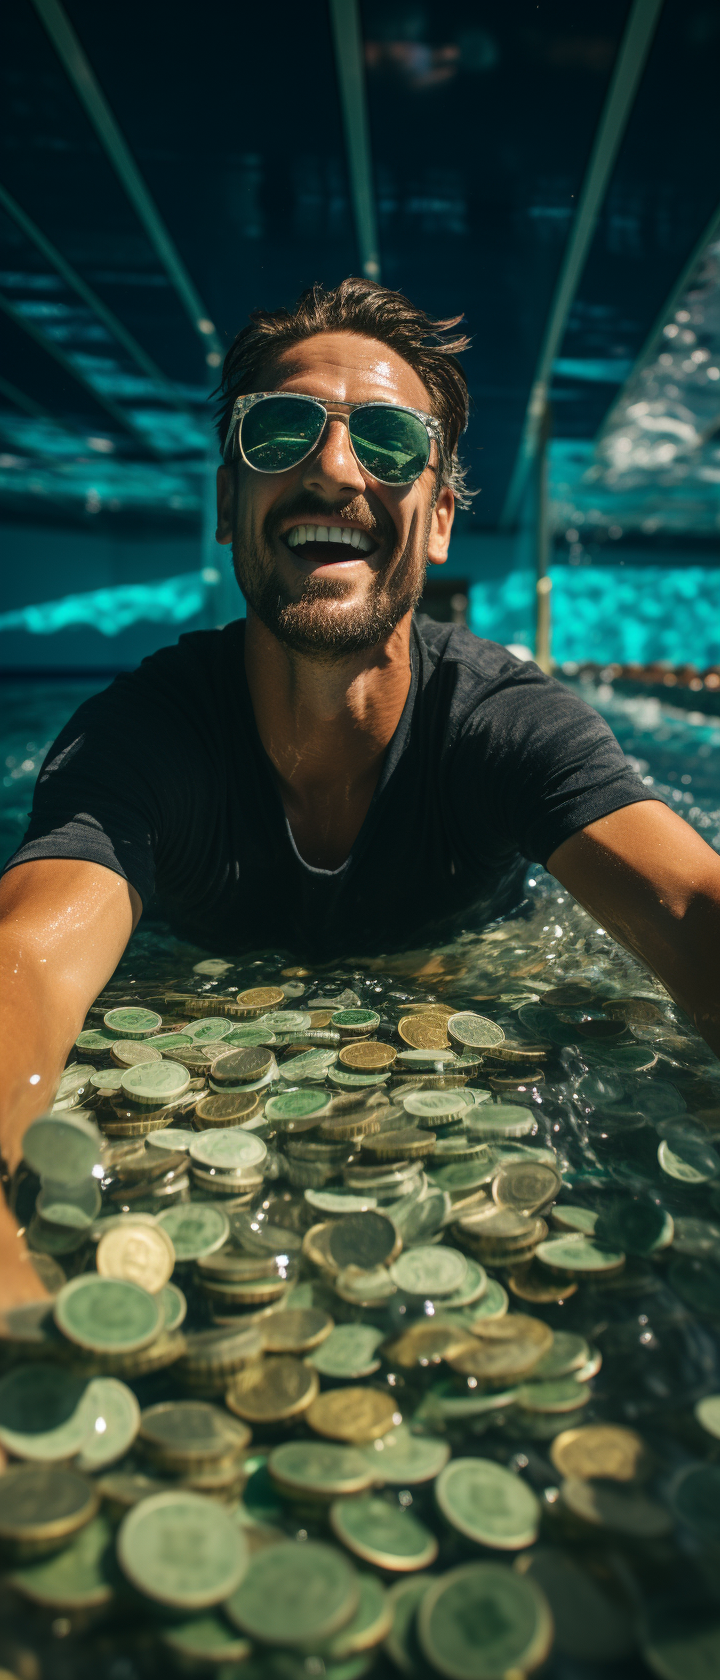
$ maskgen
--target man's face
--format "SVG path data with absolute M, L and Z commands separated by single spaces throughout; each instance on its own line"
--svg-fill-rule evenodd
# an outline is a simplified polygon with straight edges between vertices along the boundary
M 353 453 L 346 424 L 331 415 L 315 451 L 297 467 L 278 474 L 259 474 L 240 460 L 218 471 L 218 541 L 232 544 L 236 576 L 250 607 L 278 640 L 298 651 L 334 657 L 372 647 L 386 640 L 419 600 L 428 559 L 439 564 L 446 559 L 453 513 L 453 493 L 445 486 L 437 493 L 438 445 L 433 441 L 428 467 L 412 485 L 393 487 L 378 483 L 361 468 Z M 262 378 L 261 389 L 311 394 L 328 403 L 388 402 L 430 412 L 429 394 L 418 375 L 396 352 L 381 343 L 352 333 L 324 333 L 284 350 Z M 300 527 L 327 530 L 329 539 L 297 540 Z M 336 538 L 342 530 L 359 534 L 352 542 Z

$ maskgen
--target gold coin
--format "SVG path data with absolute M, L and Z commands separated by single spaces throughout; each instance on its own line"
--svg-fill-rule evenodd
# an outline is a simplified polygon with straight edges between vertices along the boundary
M 507 1281 L 510 1289 L 520 1299 L 539 1304 L 549 1304 L 566 1300 L 577 1291 L 578 1285 L 575 1280 L 552 1279 L 546 1269 L 535 1265 L 534 1258 L 518 1266 L 511 1273 Z
M 331 1439 L 357 1444 L 372 1441 L 387 1433 L 393 1423 L 400 1421 L 395 1400 L 389 1395 L 373 1388 L 348 1387 L 325 1392 L 314 1399 L 308 1410 L 306 1422 L 318 1433 Z
M 493 1069 L 497 1063 L 499 1072 L 502 1066 L 512 1066 L 516 1064 L 534 1067 L 548 1061 L 552 1052 L 552 1045 L 518 1043 L 507 1040 L 483 1052 L 483 1064 L 485 1068 Z
M 452 1368 L 464 1375 L 473 1376 L 489 1383 L 517 1381 L 530 1373 L 552 1346 L 553 1334 L 549 1327 L 539 1320 L 523 1314 L 509 1314 L 497 1320 L 477 1320 L 470 1328 L 477 1346 L 449 1359 Z
M 332 1009 L 322 1009 L 318 1010 L 310 1010 L 310 1030 L 324 1030 L 329 1028 L 333 1013 L 336 1012 Z
M 175 1266 L 175 1252 L 171 1239 L 161 1226 L 134 1222 L 131 1215 L 104 1233 L 99 1242 L 96 1255 L 97 1272 L 105 1277 L 121 1279 L 137 1284 L 153 1295 L 162 1289 L 169 1280 Z
M 261 1424 L 285 1421 L 309 1411 L 319 1392 L 319 1376 L 315 1369 L 290 1356 L 279 1355 L 267 1358 L 241 1372 L 233 1381 L 226 1393 L 226 1404 L 233 1413 L 247 1422 Z
M 306 967 L 293 965 L 282 968 L 281 973 L 282 977 L 286 979 L 303 979 L 311 977 L 311 970 Z
M 391 1067 L 397 1055 L 391 1044 L 380 1044 L 376 1038 L 366 1038 L 363 1044 L 345 1044 L 337 1057 L 344 1067 L 353 1068 L 359 1073 L 375 1073 Z
M 367 1112 L 356 1110 L 336 1115 L 331 1114 L 328 1120 L 322 1122 L 318 1130 L 318 1140 L 331 1142 L 359 1141 L 364 1137 L 379 1132 L 381 1124 L 378 1109 Z
M 383 1352 L 387 1361 L 407 1369 L 417 1366 L 437 1365 L 443 1359 L 459 1356 L 464 1352 L 475 1348 L 475 1339 L 466 1329 L 435 1320 L 430 1323 L 422 1323 L 414 1325 L 384 1345 Z
M 271 1353 L 302 1354 L 313 1350 L 325 1341 L 335 1326 L 331 1315 L 316 1308 L 291 1309 L 273 1314 L 262 1328 L 262 1334 L 266 1351 Z
M 209 1128 L 215 1126 L 222 1128 L 229 1127 L 247 1120 L 257 1113 L 260 1106 L 258 1092 L 249 1091 L 224 1094 L 214 1094 L 202 1096 L 195 1106 L 195 1115 L 202 1123 L 203 1127 Z
M 554 1466 L 563 1477 L 584 1480 L 601 1477 L 623 1482 L 631 1481 L 648 1469 L 649 1457 L 645 1444 L 637 1433 L 623 1426 L 611 1424 L 592 1424 L 564 1431 L 557 1436 L 551 1445 L 550 1454 Z
M 445 1049 L 451 1047 L 445 1024 L 445 1017 L 436 1014 L 424 1013 L 415 1015 L 406 1015 L 398 1022 L 398 1034 L 405 1044 L 415 1049 Z
M 267 986 L 250 988 L 237 993 L 235 1001 L 242 1007 L 268 1011 L 283 1007 L 286 1001 L 284 991 L 277 987 Z
M 302 1251 L 304 1255 L 314 1265 L 331 1276 L 335 1276 L 340 1269 L 339 1264 L 332 1257 L 329 1247 L 329 1238 L 332 1230 L 339 1221 L 325 1221 L 313 1226 L 305 1233 L 302 1244 Z

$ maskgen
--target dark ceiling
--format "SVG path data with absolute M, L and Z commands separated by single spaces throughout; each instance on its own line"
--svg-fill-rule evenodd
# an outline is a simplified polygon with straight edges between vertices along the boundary
M 361 12 L 381 278 L 438 315 L 464 311 L 475 343 L 466 360 L 475 405 L 466 448 L 477 496 L 466 527 L 495 528 L 506 500 L 543 335 L 630 7 L 625 0 L 444 0 L 367 0 Z M 200 506 L 208 384 L 217 380 L 216 338 L 198 334 L 106 155 L 31 0 L 10 0 L 4 16 L 1 185 L 21 214 L 0 213 L 0 435 L 0 510 L 7 516 L 86 518 L 88 492 L 118 519 L 132 506 L 166 520 L 195 515 Z M 333 283 L 359 266 L 329 14 L 323 2 L 255 7 L 218 0 L 182 7 L 165 0 L 67 0 L 65 11 L 224 349 L 252 307 L 288 303 L 312 280 Z M 720 199 L 717 90 L 720 80 L 720 8 L 707 0 L 665 0 L 556 358 L 551 397 L 556 438 L 590 444 Z M 24 214 L 93 292 L 110 319 L 71 289 L 21 221 Z M 139 346 L 141 361 L 112 327 L 113 316 Z

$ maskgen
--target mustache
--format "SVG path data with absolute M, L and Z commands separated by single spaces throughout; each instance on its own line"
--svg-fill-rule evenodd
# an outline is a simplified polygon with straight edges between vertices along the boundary
M 312 523 L 314 518 L 321 517 L 330 519 L 335 515 L 355 524 L 374 540 L 379 541 L 384 537 L 395 537 L 395 527 L 390 519 L 381 520 L 373 513 L 365 499 L 360 496 L 338 503 L 329 503 L 311 492 L 304 491 L 280 508 L 273 509 L 265 521 L 266 534 L 271 536 L 278 535 L 281 526 L 289 520 L 301 523 Z

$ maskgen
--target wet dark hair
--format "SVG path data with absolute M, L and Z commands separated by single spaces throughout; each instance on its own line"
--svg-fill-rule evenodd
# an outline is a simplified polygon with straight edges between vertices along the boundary
M 248 324 L 237 333 L 224 362 L 216 424 L 222 452 L 236 397 L 263 388 L 261 377 L 279 351 L 324 332 L 348 331 L 375 339 L 389 346 L 415 370 L 429 392 L 431 412 L 440 420 L 442 431 L 440 482 L 451 487 L 461 507 L 469 504 L 470 493 L 465 486 L 465 470 L 457 457 L 458 441 L 467 424 L 469 403 L 467 381 L 457 355 L 471 344 L 467 336 L 456 331 L 464 316 L 435 320 L 400 293 L 362 277 L 349 277 L 328 291 L 319 282 L 301 294 L 293 309 L 253 310 Z

